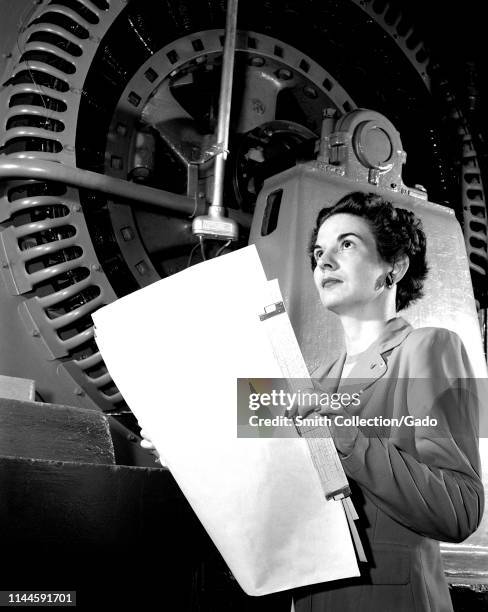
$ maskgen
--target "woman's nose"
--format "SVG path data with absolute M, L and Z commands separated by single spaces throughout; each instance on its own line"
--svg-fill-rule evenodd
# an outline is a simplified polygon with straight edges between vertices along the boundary
M 331 250 L 324 250 L 320 256 L 317 260 L 317 264 L 321 270 L 322 269 L 329 268 L 334 269 L 337 267 L 337 263 L 334 254 Z

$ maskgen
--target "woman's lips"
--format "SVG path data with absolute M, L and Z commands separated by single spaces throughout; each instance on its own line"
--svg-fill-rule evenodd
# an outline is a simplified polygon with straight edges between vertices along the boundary
M 342 283 L 342 281 L 338 279 L 332 278 L 327 278 L 322 281 L 322 287 L 325 288 L 329 288 L 339 283 Z

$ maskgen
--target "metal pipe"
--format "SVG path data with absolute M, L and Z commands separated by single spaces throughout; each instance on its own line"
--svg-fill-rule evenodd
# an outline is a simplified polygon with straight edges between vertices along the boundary
M 46 180 L 65 183 L 72 186 L 96 191 L 130 200 L 134 203 L 141 203 L 163 209 L 187 214 L 192 217 L 196 211 L 196 200 L 187 196 L 176 194 L 86 170 L 75 168 L 56 162 L 49 161 L 12 158 L 4 156 L 0 163 L 0 180 L 15 179 L 27 179 Z
M 215 158 L 213 191 L 212 204 L 209 208 L 209 215 L 221 217 L 223 212 L 224 173 L 228 147 L 231 105 L 236 39 L 236 28 L 237 22 L 238 0 L 227 0 L 227 8 L 221 82 L 220 86 L 219 109 L 217 132 L 217 142 L 218 152 Z

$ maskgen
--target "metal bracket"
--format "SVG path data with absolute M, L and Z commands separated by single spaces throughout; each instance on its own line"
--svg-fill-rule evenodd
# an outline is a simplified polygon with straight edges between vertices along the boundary
M 284 303 L 281 301 L 269 305 L 264 307 L 264 313 L 259 315 L 260 321 L 263 321 L 270 318 L 285 312 L 285 308 Z
M 207 150 L 203 151 L 199 161 L 199 163 L 205 163 L 217 156 L 223 154 L 225 160 L 229 153 L 228 149 L 224 148 L 224 143 L 216 143 L 208 148 Z

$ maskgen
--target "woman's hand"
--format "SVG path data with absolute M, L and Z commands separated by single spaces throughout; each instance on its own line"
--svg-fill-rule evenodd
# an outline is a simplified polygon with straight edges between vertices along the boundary
M 299 401 L 295 400 L 291 408 L 287 408 L 285 416 L 289 418 L 294 418 L 298 416 L 302 418 L 305 418 L 311 414 L 316 412 L 319 407 L 314 404 L 303 406 Z
M 152 455 L 154 455 L 156 463 L 160 463 L 162 466 L 166 467 L 166 463 L 161 457 L 157 450 L 152 441 L 145 430 L 141 429 L 140 434 L 142 438 L 140 443 L 141 447 L 145 449 L 145 450 L 149 450 Z
M 302 405 L 296 401 L 287 415 L 292 418 L 299 416 L 304 419 L 312 419 L 314 415 L 321 417 L 326 417 L 328 426 L 335 445 L 341 455 L 348 455 L 352 450 L 359 432 L 356 426 L 347 424 L 352 416 L 346 411 L 342 405 L 337 408 L 331 408 L 329 404 Z
M 302 418 L 306 418 L 314 413 L 319 413 L 321 409 L 320 405 L 312 400 L 312 396 L 315 396 L 318 400 L 323 390 L 316 382 L 312 380 L 312 386 L 308 388 L 298 390 L 290 389 L 290 393 L 296 392 L 295 397 L 296 398 L 291 408 L 287 408 L 285 416 L 290 418 L 294 418 L 298 416 Z M 306 402 L 304 400 L 305 397 L 310 400 Z
M 359 429 L 354 425 L 346 424 L 351 420 L 351 416 L 342 405 L 337 409 L 333 409 L 329 407 L 321 407 L 318 413 L 322 416 L 327 416 L 330 420 L 329 428 L 337 450 L 341 455 L 346 456 L 352 452 L 354 445 L 359 433 Z

